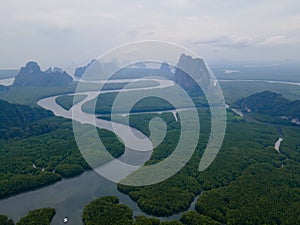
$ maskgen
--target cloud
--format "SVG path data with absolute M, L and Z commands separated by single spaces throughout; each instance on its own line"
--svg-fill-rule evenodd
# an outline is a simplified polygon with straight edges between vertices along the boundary
M 300 44 L 299 40 L 300 34 L 300 0 L 267 0 L 263 1 L 255 0 L 250 1 L 222 0 L 209 1 L 183 0 L 150 1 L 144 0 L 113 0 L 109 1 L 97 0 L 84 1 L 80 0 L 65 1 L 57 0 L 48 1 L 30 0 L 23 1 L 15 0 L 9 0 L 0 9 L 0 42 L 2 48 L 0 52 L 1 61 L 0 67 L 19 67 L 18 63 L 35 58 L 48 64 L 68 64 L 71 59 L 74 64 L 87 61 L 102 54 L 111 48 L 129 42 L 146 39 L 153 39 L 169 41 L 184 45 L 194 51 L 200 48 L 202 56 L 221 57 L 235 57 L 239 59 L 258 58 L 263 54 L 265 58 L 283 57 L 300 59 Z
M 273 46 L 286 45 L 300 43 L 300 40 L 298 38 L 292 37 L 287 37 L 284 35 L 275 35 L 277 36 L 273 36 L 269 37 L 258 43 L 259 46 Z
M 218 47 L 237 48 L 247 47 L 255 45 L 259 41 L 255 38 L 253 38 L 245 36 L 233 36 L 221 35 L 219 36 L 204 40 L 196 41 L 192 42 L 197 45 L 209 45 Z
M 230 48 L 243 48 L 250 47 L 275 46 L 279 46 L 293 44 L 298 44 L 300 43 L 300 39 L 295 37 L 288 37 L 284 35 L 277 35 L 265 37 L 255 36 L 257 37 L 241 36 L 231 36 L 221 35 L 219 36 L 213 37 L 208 39 L 197 41 L 192 42 L 193 44 L 198 45 L 207 45 L 219 47 Z

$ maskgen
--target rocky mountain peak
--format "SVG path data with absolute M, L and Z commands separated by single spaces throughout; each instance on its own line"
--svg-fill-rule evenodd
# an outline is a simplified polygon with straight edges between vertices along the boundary
M 201 82 L 204 86 L 208 86 L 210 82 L 210 75 L 207 67 L 203 59 L 197 58 L 192 58 L 192 57 L 188 55 L 182 54 L 177 65 L 177 67 L 175 72 L 174 81 L 182 87 L 191 94 L 192 93 L 196 94 L 197 93 L 202 92 L 200 88 L 197 83 Z M 194 79 L 191 77 L 192 75 Z
M 34 73 L 41 72 L 41 70 L 37 62 L 31 61 L 29 62 L 24 66 L 26 67 L 22 67 L 20 71 L 20 72 L 29 73 Z
M 52 69 L 51 67 L 45 71 L 43 72 L 40 68 L 38 64 L 38 63 L 31 61 L 26 64 L 26 66 L 21 68 L 19 73 L 18 74 L 15 78 L 13 85 L 14 86 L 33 86 L 38 87 L 38 86 L 42 87 L 51 86 L 68 86 L 72 85 L 73 80 L 72 79 L 68 74 L 61 69 L 60 68 L 56 68 Z

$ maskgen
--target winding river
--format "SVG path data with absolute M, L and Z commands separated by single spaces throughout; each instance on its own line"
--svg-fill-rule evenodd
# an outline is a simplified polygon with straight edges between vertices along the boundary
M 131 200 L 128 196 L 123 194 L 118 191 L 115 183 L 104 178 L 99 175 L 94 171 L 87 171 L 77 177 L 63 180 L 54 184 L 32 191 L 20 194 L 4 199 L 0 200 L 0 213 L 7 215 L 16 221 L 27 214 L 29 210 L 46 207 L 52 207 L 56 209 L 56 214 L 52 222 L 53 225 L 63 224 L 63 217 L 68 216 L 69 220 L 69 224 L 82 224 L 81 220 L 82 210 L 84 206 L 97 197 L 107 195 L 113 195 L 118 197 L 121 203 L 128 205 L 133 211 L 134 215 L 146 215 L 138 207 L 136 203 Z M 65 110 L 57 104 L 55 100 L 58 96 L 48 97 L 39 101 L 38 105 L 53 112 L 57 116 L 75 120 L 82 123 L 95 124 L 97 127 L 106 129 L 115 132 L 122 140 L 127 147 L 134 143 L 138 144 L 131 149 L 138 149 L 141 145 L 149 151 L 140 152 L 132 151 L 130 148 L 126 147 L 124 153 L 118 160 L 131 163 L 138 161 L 138 165 L 142 165 L 150 158 L 152 151 L 152 143 L 144 134 L 137 130 L 126 125 L 100 119 L 94 115 L 86 113 L 81 110 L 81 106 L 86 102 L 96 97 L 100 93 L 93 91 L 90 92 L 79 93 L 88 95 L 83 101 L 75 105 L 69 110 Z M 173 81 L 158 79 L 154 79 L 161 85 L 153 87 L 134 88 L 126 91 L 135 90 L 144 90 L 156 88 L 165 88 L 174 85 Z M 161 221 L 179 219 L 180 214 L 176 214 L 170 217 L 160 217 Z M 115 160 L 113 160 L 103 166 L 107 169 L 113 169 Z M 190 209 L 194 208 L 195 202 L 192 202 Z M 133 171 L 125 171 L 124 176 Z M 171 111 L 174 115 L 176 120 L 176 111 Z M 110 89 L 101 93 L 108 92 L 112 92 Z M 138 136 L 140 141 L 136 142 Z M 132 132 L 128 132 L 129 128 Z
M 69 223 L 75 225 L 82 224 L 81 219 L 82 211 L 83 207 L 91 201 L 100 196 L 109 195 L 113 195 L 119 198 L 121 203 L 128 205 L 133 211 L 134 215 L 146 215 L 138 207 L 136 203 L 131 200 L 128 196 L 121 193 L 117 190 L 116 183 L 107 180 L 99 175 L 94 171 L 87 171 L 77 177 L 68 179 L 63 179 L 59 182 L 36 190 L 23 193 L 4 199 L 0 200 L 0 213 L 7 215 L 16 221 L 27 214 L 29 210 L 47 207 L 52 207 L 56 209 L 56 214 L 52 222 L 53 225 L 63 224 L 63 218 L 68 215 Z M 42 107 L 52 111 L 55 115 L 75 120 L 83 123 L 94 124 L 98 127 L 107 129 L 111 131 L 117 131 L 116 133 L 128 147 L 132 143 L 136 143 L 136 136 L 141 140 L 136 145 L 144 145 L 149 150 L 137 155 L 135 154 L 127 147 L 124 153 L 118 160 L 129 162 L 138 160 L 140 166 L 151 157 L 152 149 L 152 143 L 144 134 L 137 130 L 125 125 L 95 118 L 95 115 L 89 114 L 82 112 L 81 107 L 83 103 L 96 97 L 100 93 L 96 92 L 85 92 L 88 96 L 85 100 L 72 107 L 71 110 L 66 110 L 59 106 L 55 101 L 58 96 L 42 99 L 37 103 Z M 174 83 L 168 80 L 155 79 L 160 85 L 155 87 L 137 88 L 130 90 L 161 88 L 172 86 Z M 161 221 L 179 219 L 180 214 L 176 214 L 170 217 L 160 217 Z M 297 85 L 300 83 L 269 81 L 264 81 L 271 83 L 279 83 Z M 114 161 L 104 165 L 109 169 L 113 168 Z M 189 209 L 194 209 L 196 199 L 191 205 Z M 176 110 L 170 110 L 174 115 L 176 120 Z M 75 111 L 77 116 L 72 115 L 72 110 Z M 129 128 L 134 134 L 128 133 Z M 277 143 L 279 151 L 279 139 Z M 233 82 L 225 80 L 223 82 Z M 113 126 L 118 128 L 113 130 Z M 113 91 L 104 91 L 108 93 Z M 163 111 L 158 113 L 162 113 L 167 111 Z M 134 147 L 139 149 L 139 146 Z

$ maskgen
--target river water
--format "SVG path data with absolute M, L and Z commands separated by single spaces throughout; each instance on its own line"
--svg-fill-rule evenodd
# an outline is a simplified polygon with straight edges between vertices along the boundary
M 116 183 L 108 180 L 102 177 L 94 171 L 87 171 L 77 177 L 63 180 L 54 184 L 32 191 L 20 194 L 4 199 L 0 200 L 0 214 L 5 214 L 17 221 L 31 210 L 39 208 L 52 207 L 56 209 L 56 214 L 52 222 L 53 225 L 63 224 L 63 217 L 68 216 L 69 220 L 69 224 L 82 224 L 81 220 L 82 210 L 86 204 L 100 196 L 113 195 L 119 198 L 121 203 L 128 205 L 133 211 L 134 215 L 146 215 L 138 207 L 136 203 L 131 200 L 128 196 L 121 193 L 117 190 Z M 84 92 L 88 97 L 81 102 L 72 107 L 69 111 L 64 109 L 57 104 L 55 100 L 58 96 L 51 97 L 40 100 L 37 104 L 44 108 L 50 110 L 56 115 L 75 120 L 83 123 L 94 124 L 98 127 L 107 129 L 116 133 L 122 140 L 126 146 L 130 146 L 131 143 L 136 143 L 136 136 L 140 141 L 133 149 L 140 148 L 140 145 L 149 150 L 138 154 L 138 156 L 131 151 L 130 148 L 126 147 L 123 155 L 117 160 L 130 162 L 130 160 L 139 161 L 140 166 L 150 158 L 152 151 L 152 144 L 150 140 L 139 131 L 126 125 L 100 119 L 93 115 L 82 112 L 81 107 L 84 103 L 96 97 L 100 93 L 94 92 Z M 161 84 L 155 87 L 141 88 L 142 90 L 157 88 L 171 87 L 174 83 L 167 80 L 156 80 Z M 180 213 L 169 217 L 161 217 L 160 219 L 163 221 L 179 219 Z M 113 169 L 114 165 L 114 160 L 104 165 L 108 169 Z M 128 129 L 132 130 L 134 135 L 128 134 Z M 192 203 L 190 209 L 194 209 L 194 203 Z M 76 111 L 73 115 L 71 110 Z M 126 173 L 121 175 L 126 177 Z M 175 117 L 175 111 L 172 111 Z M 133 171 L 127 171 L 128 174 Z M 137 88 L 130 90 L 137 90 Z M 112 125 L 114 125 L 114 130 Z
M 274 147 L 276 151 L 280 153 L 280 147 L 281 143 L 283 140 L 283 138 L 279 137 L 277 141 L 275 142 Z
M 0 85 L 7 86 L 8 86 L 12 85 L 15 79 L 14 77 L 12 78 L 0 79 Z
M 86 204 L 98 197 L 108 195 L 113 195 L 118 197 L 121 203 L 128 205 L 133 211 L 134 215 L 146 215 L 138 207 L 136 203 L 127 196 L 121 193 L 117 190 L 116 183 L 109 181 L 93 171 L 87 171 L 77 177 L 63 180 L 54 184 L 32 191 L 27 192 L 13 196 L 0 200 L 0 214 L 5 214 L 17 221 L 31 210 L 39 208 L 51 207 L 56 209 L 56 214 L 52 222 L 53 225 L 63 224 L 63 217 L 68 216 L 69 220 L 69 224 L 77 225 L 82 224 L 81 220 L 82 210 Z M 149 151 L 141 155 L 141 162 L 147 161 L 151 154 L 151 144 L 150 140 L 137 130 L 122 124 L 113 123 L 118 127 L 119 133 L 116 134 L 126 143 L 131 142 L 134 137 L 126 135 L 129 128 L 143 141 L 140 144 L 148 145 Z M 52 111 L 55 115 L 67 118 L 72 118 L 72 111 L 65 110 L 56 104 L 55 100 L 57 96 L 41 99 L 38 104 L 44 108 Z M 85 92 L 89 95 L 84 101 L 74 106 L 72 110 L 76 110 L 79 112 L 78 117 L 73 118 L 80 122 L 94 124 L 95 116 L 81 111 L 81 105 L 88 100 L 93 98 L 100 93 L 92 92 Z M 96 126 L 107 129 L 111 131 L 113 122 L 103 120 L 96 118 Z M 156 80 L 161 84 L 155 87 L 142 88 L 145 90 L 153 88 L 162 88 L 172 86 L 172 82 L 161 80 Z M 128 160 L 127 157 L 131 157 L 130 149 L 126 148 L 124 153 L 118 160 Z M 160 217 L 161 221 L 180 219 L 180 214 L 176 214 L 170 217 Z M 280 139 L 275 143 L 275 148 L 279 150 L 280 143 Z M 299 83 L 281 82 L 287 84 L 300 85 Z M 195 201 L 190 206 L 189 210 L 194 209 Z M 172 112 L 176 117 L 176 110 L 173 110 Z M 280 83 L 278 82 L 266 81 L 272 83 Z M 164 113 L 162 112 L 155 113 Z

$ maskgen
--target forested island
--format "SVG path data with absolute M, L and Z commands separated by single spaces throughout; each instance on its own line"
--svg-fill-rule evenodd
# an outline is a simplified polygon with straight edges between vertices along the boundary
M 299 118 L 300 120 L 300 100 L 291 101 L 286 98 L 282 95 L 274 92 L 268 91 L 257 93 L 247 97 L 248 98 L 243 98 L 237 101 L 236 103 L 243 111 L 247 113 L 251 113 L 257 118 L 263 120 L 269 118 L 274 119 L 268 122 L 287 123 L 288 120 L 292 123 L 300 125 Z M 277 117 L 277 122 L 276 120 Z
M 175 221 L 162 222 L 158 219 L 154 217 L 150 217 L 140 216 L 133 217 L 132 210 L 128 206 L 119 203 L 119 198 L 112 196 L 105 196 L 95 200 L 88 204 L 84 209 L 82 218 L 85 225 L 148 225 L 191 225 L 189 224 L 195 225 L 199 224 L 212 225 L 221 225 L 217 222 L 208 217 L 200 215 L 193 211 L 188 212 L 183 215 L 179 221 L 173 220 Z

